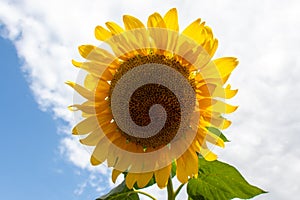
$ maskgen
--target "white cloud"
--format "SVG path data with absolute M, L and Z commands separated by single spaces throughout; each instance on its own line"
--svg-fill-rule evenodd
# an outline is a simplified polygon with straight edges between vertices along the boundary
M 74 194 L 78 196 L 82 195 L 82 192 L 83 194 L 85 187 L 86 189 L 87 183 L 85 182 L 80 184 L 79 184 L 77 189 L 75 189 Z
M 299 14 L 300 2 L 295 0 L 284 1 L 223 1 L 219 0 L 211 1 L 161 1 L 157 0 L 145 1 L 128 0 L 92 1 L 87 1 L 56 0 L 46 3 L 36 0 L 32 0 L 11 2 L 4 0 L 0 2 L 0 24 L 5 27 L 0 34 L 13 41 L 18 51 L 18 55 L 23 61 L 22 69 L 26 75 L 31 89 L 41 109 L 51 111 L 54 117 L 64 119 L 73 125 L 73 116 L 66 108 L 72 101 L 73 91 L 62 83 L 67 80 L 75 80 L 78 71 L 69 63 L 72 58 L 79 58 L 76 46 L 86 43 L 100 44 L 93 38 L 93 31 L 95 26 L 111 20 L 121 23 L 123 14 L 130 14 L 138 17 L 145 21 L 148 15 L 156 11 L 163 13 L 172 7 L 177 7 L 179 12 L 181 28 L 200 16 L 211 26 L 219 40 L 219 48 L 216 56 L 237 56 L 241 63 L 232 76 L 231 80 L 232 86 L 240 89 L 238 95 L 231 102 L 240 105 L 239 110 L 230 117 L 234 123 L 229 130 L 225 131 L 232 142 L 223 150 L 218 150 L 220 158 L 238 167 L 251 183 L 256 184 L 271 192 L 256 199 L 295 199 L 299 190 L 300 181 L 296 178 L 300 175 L 299 167 L 300 163 L 300 152 L 298 146 L 300 142 L 300 123 L 298 117 L 300 113 L 300 109 L 298 105 L 300 85 L 298 78 L 300 71 L 299 65 L 300 61 L 300 18 Z M 61 148 L 69 160 L 81 169 L 91 170 L 87 151 L 78 144 L 77 139 L 68 135 L 62 137 Z M 104 174 L 108 172 L 104 167 L 100 168 Z

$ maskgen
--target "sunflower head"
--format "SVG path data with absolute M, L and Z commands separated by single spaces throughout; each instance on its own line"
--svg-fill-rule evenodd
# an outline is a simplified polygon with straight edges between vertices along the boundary
M 226 129 L 231 123 L 221 115 L 235 111 L 236 107 L 225 103 L 223 99 L 233 97 L 237 91 L 225 84 L 231 73 L 238 63 L 235 58 L 228 57 L 211 60 L 217 48 L 218 42 L 214 37 L 210 28 L 198 19 L 185 28 L 183 32 L 179 32 L 177 13 L 176 9 L 170 9 L 163 18 L 158 12 L 150 15 L 146 26 L 137 18 L 127 15 L 123 16 L 124 28 L 113 22 L 106 22 L 106 28 L 98 25 L 95 30 L 95 37 L 103 43 L 98 47 L 91 45 L 83 45 L 79 47 L 79 52 L 86 61 L 82 62 L 73 61 L 73 64 L 87 72 L 83 85 L 71 82 L 66 83 L 72 87 L 86 100 L 81 104 L 75 104 L 69 107 L 73 111 L 80 110 L 84 119 L 73 128 L 73 135 L 88 135 L 79 141 L 86 145 L 95 147 L 91 157 L 91 163 L 95 166 L 106 161 L 108 166 L 113 168 L 113 181 L 121 172 L 127 172 L 126 184 L 131 189 L 135 183 L 140 187 L 144 187 L 149 181 L 154 176 L 159 187 L 165 187 L 169 177 L 172 164 L 177 165 L 176 173 L 179 180 L 184 183 L 191 177 L 197 175 L 198 169 L 198 154 L 209 160 L 215 160 L 217 156 L 208 149 L 207 142 L 224 148 L 224 140 L 219 129 Z

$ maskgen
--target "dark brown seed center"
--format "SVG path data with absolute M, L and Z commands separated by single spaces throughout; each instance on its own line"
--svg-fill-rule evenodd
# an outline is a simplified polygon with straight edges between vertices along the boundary
M 157 84 L 147 84 L 138 88 L 131 96 L 129 104 L 129 112 L 132 119 L 138 126 L 146 126 L 151 123 L 149 112 L 150 109 L 153 105 L 158 104 L 162 106 L 167 114 L 166 121 L 163 128 L 156 134 L 150 137 L 145 138 L 141 137 L 136 137 L 121 130 L 121 132 L 127 139 L 129 141 L 146 148 L 148 147 L 159 148 L 169 144 L 174 137 L 175 137 L 180 125 L 181 117 L 181 113 L 180 104 L 174 93 L 164 86 Z M 168 58 L 163 55 L 152 54 L 147 56 L 136 56 L 129 59 L 120 65 L 111 83 L 109 98 L 110 101 L 113 89 L 124 74 L 135 67 L 151 63 L 160 64 L 168 66 L 174 69 L 183 75 L 190 83 L 194 89 L 194 80 L 189 78 L 190 73 L 187 68 L 183 66 L 173 58 Z
M 137 138 L 126 134 L 129 141 L 142 145 L 144 147 L 157 147 L 162 146 L 171 142 L 171 140 L 175 137 L 180 124 L 181 114 L 180 104 L 175 95 L 167 88 L 161 85 L 157 84 L 148 84 L 139 88 L 135 91 L 131 97 L 129 104 L 129 109 L 130 115 L 132 119 L 137 125 L 142 126 L 147 126 L 151 121 L 149 114 L 149 110 L 153 105 L 158 104 L 162 106 L 165 110 L 167 117 L 164 127 L 155 135 L 147 138 Z

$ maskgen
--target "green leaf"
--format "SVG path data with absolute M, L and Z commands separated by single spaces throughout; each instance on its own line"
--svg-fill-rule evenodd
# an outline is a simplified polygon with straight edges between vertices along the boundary
M 198 178 L 194 178 L 189 180 L 187 187 L 187 192 L 190 199 L 195 200 L 216 200 L 214 199 L 222 200 L 226 200 L 235 198 L 246 199 L 253 198 L 253 197 L 266 192 L 255 186 L 249 184 L 242 176 L 234 167 L 222 162 L 218 161 L 213 161 L 209 162 L 202 158 L 199 158 L 199 165 Z
M 207 200 L 207 199 L 200 195 L 197 196 L 192 198 L 191 198 L 189 195 L 188 200 Z
M 139 197 L 137 193 L 134 193 L 134 191 L 127 188 L 124 180 L 121 184 L 114 188 L 107 194 L 96 199 L 97 200 L 139 200 Z
M 220 138 L 225 142 L 230 142 L 220 130 L 214 127 L 206 127 L 208 131 L 209 131 L 214 134 Z

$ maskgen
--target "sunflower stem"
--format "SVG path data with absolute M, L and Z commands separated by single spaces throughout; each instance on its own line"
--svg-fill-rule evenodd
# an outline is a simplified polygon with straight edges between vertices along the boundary
M 168 180 L 167 188 L 168 196 L 168 200 L 175 200 L 175 193 L 174 192 L 172 180 L 171 175 Z
M 176 197 L 182 188 L 185 184 L 181 184 L 177 189 L 174 194 L 174 199 Z
M 137 193 L 138 193 L 146 196 L 153 200 L 158 200 L 156 198 L 149 194 L 145 192 L 139 190 L 135 190 L 132 192 Z

